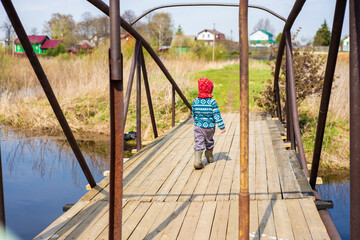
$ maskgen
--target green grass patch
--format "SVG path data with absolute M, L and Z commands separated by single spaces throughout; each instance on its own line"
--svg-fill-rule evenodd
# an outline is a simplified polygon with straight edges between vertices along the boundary
M 213 94 L 214 98 L 217 102 L 221 111 L 223 112 L 230 111 L 239 111 L 240 105 L 240 97 L 239 93 L 240 89 L 239 77 L 240 79 L 239 70 L 239 64 L 227 66 L 221 69 L 214 69 L 210 70 L 202 71 L 196 74 L 196 80 L 200 78 L 208 78 L 212 80 L 214 84 L 214 89 Z M 250 64 L 250 66 L 256 65 L 254 67 L 250 67 L 249 72 L 249 101 L 250 109 L 256 108 L 253 98 L 254 95 L 259 95 L 260 91 L 265 90 L 264 84 L 271 76 L 271 71 L 269 66 L 263 61 L 257 61 L 256 64 Z M 194 81 L 194 88 L 191 89 L 188 94 L 189 100 L 190 101 L 195 98 L 198 91 L 197 88 L 197 83 L 198 82 Z

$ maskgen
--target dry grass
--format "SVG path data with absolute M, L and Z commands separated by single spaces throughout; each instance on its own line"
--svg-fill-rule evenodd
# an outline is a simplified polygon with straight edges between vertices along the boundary
M 349 73 L 348 54 L 341 54 L 339 57 L 335 73 L 336 78 L 333 84 L 332 92 L 330 100 L 329 110 L 326 129 L 323 144 L 323 149 L 321 159 L 322 166 L 326 168 L 343 169 L 349 169 Z M 313 146 L 315 138 L 317 121 L 317 117 L 319 113 L 320 100 L 320 96 L 311 96 L 302 104 L 302 110 L 307 114 L 308 122 L 304 129 L 303 139 L 309 143 L 305 144 L 308 160 L 312 159 Z
M 84 134 L 109 134 L 109 105 L 108 86 L 109 80 L 107 46 L 103 46 L 90 56 L 79 58 L 68 58 L 63 56 L 55 58 L 40 58 L 42 65 L 71 128 L 75 133 Z M 5 124 L 37 131 L 45 131 L 50 134 L 56 135 L 60 133 L 61 129 L 33 71 L 27 59 L 14 59 L 3 57 L 0 61 L 7 64 L 1 64 L 0 73 L 1 92 L 0 121 Z M 146 56 L 146 61 L 153 103 L 156 115 L 157 124 L 160 132 L 168 129 L 171 118 L 171 85 L 150 57 Z M 170 72 L 182 91 L 186 92 L 191 86 L 195 73 L 202 70 L 213 68 L 220 68 L 234 62 L 207 62 L 203 60 L 199 60 L 187 55 L 176 57 L 167 56 L 163 60 L 164 64 Z M 152 135 L 145 91 L 142 85 L 142 131 L 146 138 L 151 139 Z M 135 130 L 135 84 L 134 84 L 130 103 L 126 131 Z M 177 97 L 177 121 L 183 120 L 190 113 Z M 131 61 L 131 56 L 125 56 L 124 67 L 124 90 L 126 87 Z

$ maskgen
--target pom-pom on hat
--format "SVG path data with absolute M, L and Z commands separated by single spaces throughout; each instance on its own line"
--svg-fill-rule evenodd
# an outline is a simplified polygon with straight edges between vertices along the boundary
M 212 82 L 212 81 L 207 78 L 200 78 L 198 81 L 198 90 L 199 88 L 198 98 L 212 98 L 213 96 L 211 94 L 213 90 L 214 86 Z

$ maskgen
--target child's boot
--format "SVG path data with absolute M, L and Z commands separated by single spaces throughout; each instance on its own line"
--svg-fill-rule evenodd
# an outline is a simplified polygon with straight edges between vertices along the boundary
M 202 169 L 204 166 L 202 162 L 202 151 L 195 151 L 195 157 L 194 168 L 197 169 Z
M 213 163 L 213 150 L 212 149 L 210 150 L 207 149 L 205 152 L 205 155 L 208 163 Z

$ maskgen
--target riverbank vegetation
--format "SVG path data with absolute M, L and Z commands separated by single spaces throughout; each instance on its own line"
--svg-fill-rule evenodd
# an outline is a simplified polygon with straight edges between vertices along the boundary
M 108 62 L 108 45 L 99 46 L 91 55 L 72 58 L 66 53 L 54 58 L 39 58 L 42 65 L 71 128 L 76 134 L 84 136 L 88 135 L 109 136 L 109 108 L 108 85 L 109 81 Z M 43 132 L 50 135 L 57 135 L 61 133 L 61 129 L 34 73 L 26 58 L 14 58 L 0 53 L 0 87 L 1 91 L 0 120 L 2 124 L 9 125 L 29 130 Z M 200 59 L 190 54 L 181 54 L 179 55 L 167 55 L 163 57 L 163 61 L 180 88 L 190 100 L 188 89 L 193 88 L 196 83 L 195 77 L 198 72 L 207 69 L 217 69 L 235 62 L 233 61 L 221 61 L 211 62 Z M 171 118 L 171 85 L 164 75 L 151 58 L 145 55 L 157 126 L 160 133 L 168 129 Z M 148 140 L 152 139 L 152 131 L 145 92 L 143 88 L 142 93 L 142 121 L 143 137 Z M 126 131 L 131 131 L 135 129 L 135 100 L 136 92 L 134 83 L 129 109 Z M 186 119 L 190 113 L 179 97 L 176 98 L 176 118 L 178 122 Z M 131 62 L 131 51 L 124 51 L 124 89 L 126 89 Z
M 87 138 L 108 139 L 109 132 L 108 66 L 107 45 L 102 45 L 91 55 L 72 58 L 65 53 L 54 58 L 41 58 L 40 60 L 67 119 L 72 129 L 78 137 Z M 26 58 L 12 58 L 0 53 L 0 86 L 1 90 L 0 123 L 49 135 L 61 135 L 61 129 L 30 65 Z M 239 110 L 239 70 L 237 60 L 227 60 L 211 62 L 192 54 L 170 54 L 161 57 L 164 63 L 190 102 L 197 96 L 197 79 L 201 77 L 209 77 L 215 85 L 213 96 L 217 101 L 222 112 Z M 322 169 L 347 172 L 349 165 L 349 88 L 348 53 L 341 53 L 338 59 L 323 147 L 321 162 Z M 171 118 L 171 85 L 151 58 L 145 55 L 156 119 L 158 129 L 160 134 L 170 128 Z M 321 89 L 318 84 L 315 92 L 312 86 L 312 92 L 301 99 L 299 106 L 300 120 L 307 160 L 311 163 L 315 137 Z M 250 60 L 250 111 L 256 111 L 271 110 L 264 108 L 264 93 L 272 83 L 272 76 L 274 61 Z M 153 136 L 145 92 L 143 88 L 142 93 L 142 135 L 145 140 L 152 140 Z M 125 132 L 135 130 L 136 111 L 135 104 L 136 89 L 134 83 Z M 186 120 L 190 112 L 178 96 L 176 102 L 176 123 Z M 132 54 L 132 49 L 124 49 L 124 89 L 126 89 Z M 322 61 L 317 70 L 318 78 L 323 78 L 324 64 Z

